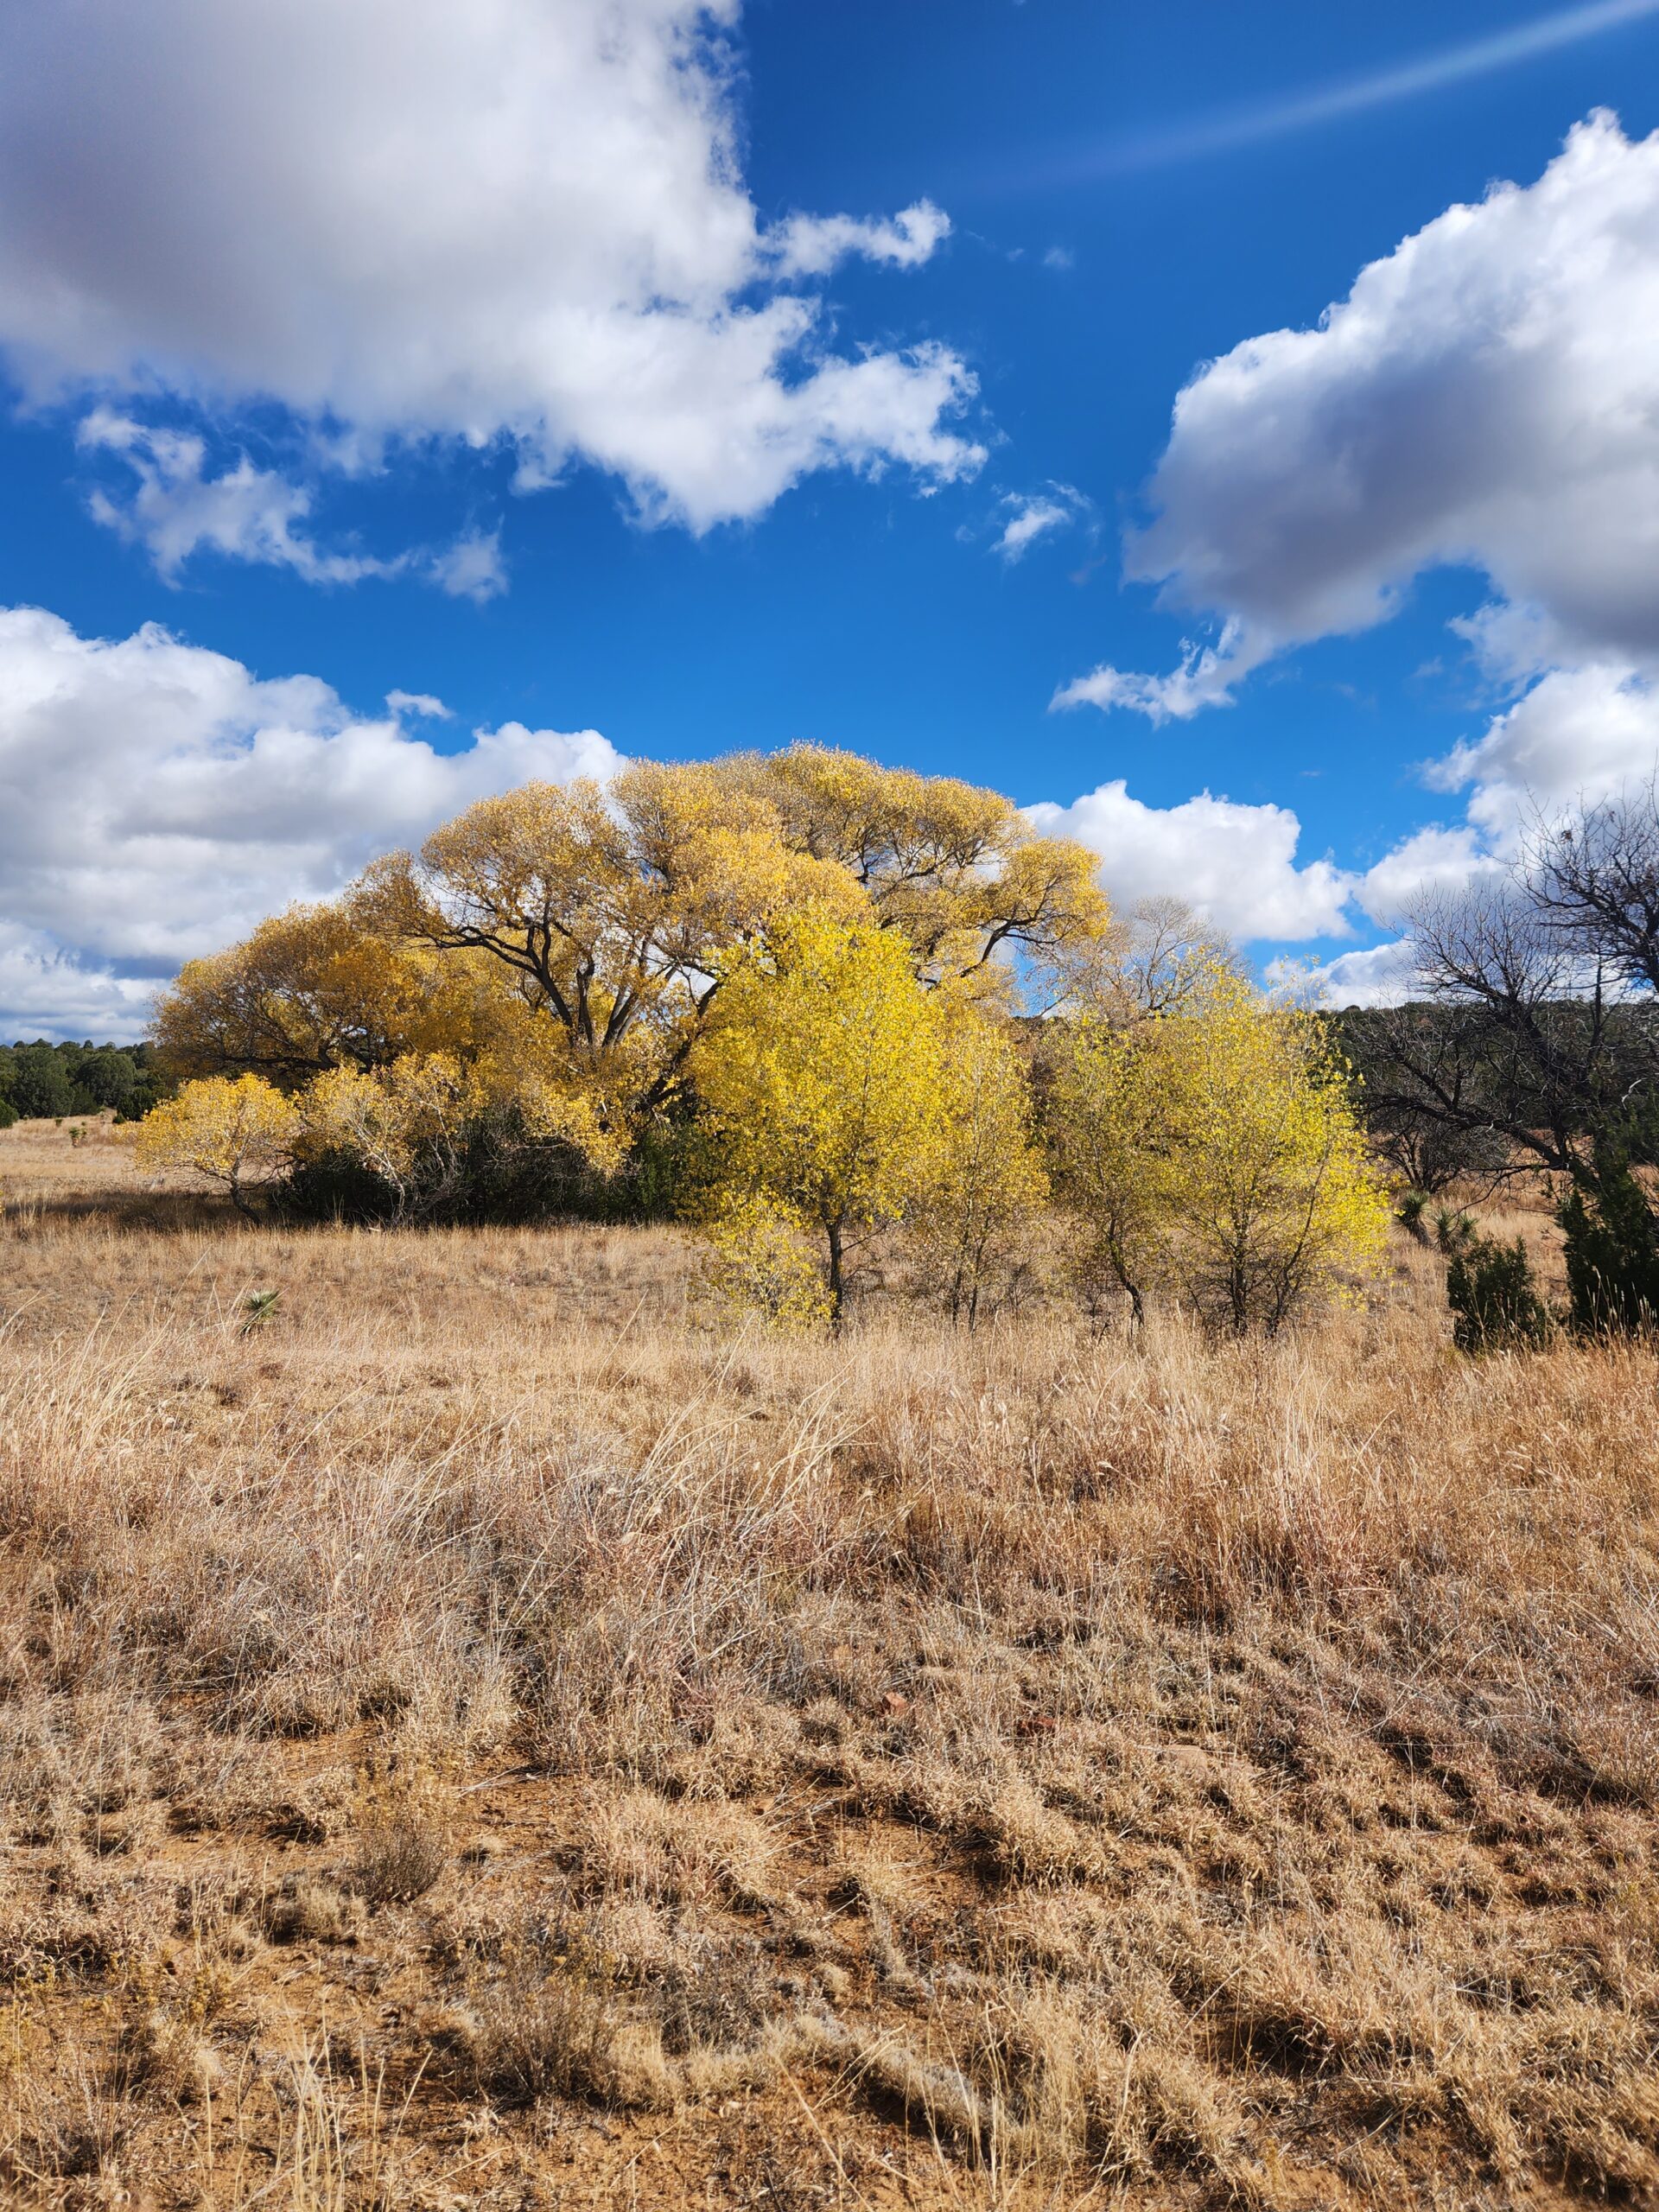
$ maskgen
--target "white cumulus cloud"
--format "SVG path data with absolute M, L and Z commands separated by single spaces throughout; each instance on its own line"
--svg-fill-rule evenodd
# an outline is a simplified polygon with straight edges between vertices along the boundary
M 386 704 L 395 716 L 409 714 L 443 720 L 453 719 L 452 710 L 436 695 L 410 692 L 401 689 L 394 689 L 386 695 Z
M 108 969 L 80 960 L 47 935 L 10 922 L 0 922 L 0 1037 L 8 1041 L 40 1036 L 130 1042 L 144 1033 L 154 987 L 146 978 L 120 976 Z
M 1385 620 L 1415 575 L 1439 565 L 1471 565 L 1487 576 L 1500 618 L 1528 625 L 1534 663 L 1659 663 L 1659 134 L 1633 143 L 1605 112 L 1576 127 L 1560 156 L 1531 186 L 1497 185 L 1479 204 L 1454 206 L 1363 271 L 1314 327 L 1255 336 L 1201 370 L 1177 400 L 1171 437 L 1149 487 L 1154 518 L 1127 546 L 1126 573 L 1160 586 L 1165 601 L 1226 624 L 1223 642 L 1169 680 L 1100 670 L 1059 696 L 1179 716 L 1227 700 L 1238 680 L 1273 651 Z
M 1044 833 L 1072 836 L 1100 855 L 1102 884 L 1120 906 L 1152 896 L 1177 896 L 1239 941 L 1303 939 L 1351 932 L 1346 910 L 1355 881 L 1326 858 L 1297 865 L 1300 823 L 1292 810 L 1277 805 L 1243 804 L 1203 793 L 1166 809 L 1150 806 L 1129 795 L 1124 780 L 1117 779 L 1065 805 L 1041 802 L 1027 810 Z
M 1052 710 L 1091 704 L 1106 711 L 1120 706 L 1144 714 L 1155 726 L 1171 720 L 1187 720 L 1206 704 L 1227 703 L 1242 673 L 1240 625 L 1228 623 L 1217 646 L 1185 644 L 1180 665 L 1166 676 L 1122 671 L 1106 664 L 1058 689 L 1050 702 Z
M 1550 671 L 1491 720 L 1484 734 L 1423 766 L 1422 782 L 1461 801 L 1460 818 L 1420 826 L 1363 871 L 1325 858 L 1298 862 L 1300 826 L 1294 811 L 1279 805 L 1243 804 L 1204 793 L 1167 808 L 1147 806 L 1117 779 L 1065 805 L 1042 803 L 1027 810 L 1046 831 L 1075 836 L 1101 855 L 1103 883 L 1121 903 L 1154 894 L 1181 897 L 1241 941 L 1294 941 L 1352 934 L 1357 914 L 1383 927 L 1399 927 L 1425 893 L 1453 893 L 1514 861 L 1529 830 L 1648 782 L 1659 763 L 1659 682 L 1616 665 Z M 1402 995 L 1410 979 L 1398 945 L 1342 953 L 1319 971 L 1334 996 L 1371 1003 Z
M 1531 186 L 1497 185 L 1478 205 L 1454 207 L 1367 270 L 1313 329 L 1261 335 L 1205 367 L 1178 399 L 1171 438 L 1150 486 L 1154 520 L 1128 543 L 1127 573 L 1160 586 L 1165 602 L 1215 622 L 1214 642 L 1188 645 L 1172 674 L 1143 674 L 1104 665 L 1059 688 L 1053 704 L 1129 708 L 1160 722 L 1228 702 L 1248 673 L 1287 646 L 1386 620 L 1416 575 L 1440 565 L 1472 566 L 1485 575 L 1491 597 L 1455 626 L 1501 699 L 1484 733 L 1425 768 L 1424 782 L 1461 802 L 1454 818 L 1420 827 L 1363 874 L 1333 871 L 1316 887 L 1383 925 L 1396 925 L 1426 889 L 1453 889 L 1513 860 L 1530 821 L 1559 817 L 1651 777 L 1659 760 L 1659 135 L 1632 143 L 1611 116 L 1600 113 L 1573 130 L 1561 154 Z M 1411 981 L 1402 944 L 1341 953 L 1321 974 L 1332 996 L 1374 1001 L 1402 995 Z M 1246 910 L 1270 843 L 1256 866 L 1243 859 L 1235 897 Z M 1281 835 L 1269 881 L 1300 880 Z M 1171 836 L 1179 808 L 1166 810 L 1149 850 Z
M 597 731 L 531 730 L 517 721 L 476 732 L 461 749 L 442 753 L 402 728 L 397 713 L 442 713 L 442 702 L 423 695 L 393 695 L 388 717 L 357 716 L 326 683 L 308 676 L 261 680 L 238 661 L 181 641 L 154 625 L 116 641 L 83 638 L 59 617 L 36 607 L 0 609 L 0 1035 L 42 1026 L 79 1033 L 137 1034 L 153 985 L 188 957 L 218 948 L 291 899 L 331 894 L 377 853 L 413 840 L 472 800 L 531 779 L 612 774 L 620 757 Z
M 204 546 L 222 556 L 288 568 L 313 582 L 353 582 L 366 575 L 395 574 L 401 563 L 320 550 L 302 528 L 312 505 L 310 493 L 276 472 L 257 468 L 245 454 L 217 476 L 208 474 L 206 440 L 195 434 L 151 427 L 105 406 L 92 410 L 78 427 L 77 440 L 84 450 L 118 454 L 137 480 L 124 498 L 99 486 L 89 500 L 94 518 L 147 550 L 162 577 L 175 581 L 186 561 Z
M 506 589 L 507 573 L 500 546 L 499 531 L 467 531 L 447 547 L 414 556 L 414 564 L 448 595 L 471 599 L 476 604 L 484 604 Z
M 1659 690 L 1653 677 L 1617 663 L 1554 670 L 1543 676 L 1515 703 L 1497 715 L 1479 741 L 1459 747 L 1429 770 L 1429 781 L 1444 791 L 1468 790 L 1467 815 L 1471 826 L 1498 850 L 1508 850 L 1530 813 L 1560 814 L 1648 780 L 1659 760 Z
M 1368 870 L 1356 887 L 1355 895 L 1369 916 L 1382 925 L 1397 925 L 1425 893 L 1459 892 L 1477 876 L 1502 867 L 1502 860 L 1484 845 L 1476 830 L 1467 823 L 1455 825 L 1430 824 L 1414 831 Z
M 809 470 L 906 466 L 935 480 L 971 473 L 983 452 L 952 423 L 976 391 L 964 360 L 939 344 L 837 348 L 822 303 L 798 283 L 850 252 L 912 269 L 933 253 L 949 224 L 924 201 L 887 221 L 798 216 L 769 234 L 744 186 L 732 40 L 740 0 L 77 0 L 76 6 L 0 10 L 0 348 L 32 397 L 138 401 L 160 391 L 219 421 L 273 402 L 337 454 L 381 455 L 401 440 L 511 444 L 529 484 L 582 461 L 620 477 L 644 516 L 701 529 L 760 512 Z M 287 558 L 303 512 L 253 472 L 196 488 L 204 541 Z M 131 525 L 175 545 L 158 491 Z
M 1412 995 L 1418 976 L 1409 942 L 1398 938 L 1373 947 L 1344 952 L 1310 970 L 1281 960 L 1269 963 L 1264 976 L 1269 986 L 1287 985 L 1300 993 L 1307 992 L 1329 1007 L 1395 1005 Z

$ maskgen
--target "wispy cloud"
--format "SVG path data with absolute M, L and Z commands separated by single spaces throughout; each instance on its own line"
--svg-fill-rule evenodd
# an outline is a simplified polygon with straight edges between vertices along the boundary
M 176 585 L 186 563 L 203 550 L 232 560 L 289 569 L 314 584 L 353 584 L 368 578 L 420 577 L 449 594 L 482 604 L 507 588 L 499 531 L 468 530 L 447 547 L 411 549 L 386 558 L 320 548 L 308 530 L 313 494 L 275 471 L 259 468 L 243 453 L 215 475 L 211 473 L 207 439 L 194 433 L 147 425 L 108 407 L 92 409 L 76 429 L 77 443 L 84 453 L 117 454 L 132 471 L 133 485 L 118 495 L 100 484 L 87 501 L 93 518 L 147 551 L 164 581 Z
M 1586 0 L 1524 23 L 1365 74 L 1341 79 L 1283 99 L 1204 115 L 1187 121 L 1107 141 L 1044 168 L 1039 181 L 1044 185 L 1175 164 L 1241 148 L 1435 91 L 1535 59 L 1590 38 L 1641 22 L 1659 14 L 1659 0 Z
M 999 503 L 998 515 L 1001 526 L 991 550 L 1008 563 L 1017 562 L 1039 537 L 1080 523 L 1090 524 L 1093 515 L 1092 503 L 1073 486 L 1055 481 L 1038 494 L 1007 493 Z

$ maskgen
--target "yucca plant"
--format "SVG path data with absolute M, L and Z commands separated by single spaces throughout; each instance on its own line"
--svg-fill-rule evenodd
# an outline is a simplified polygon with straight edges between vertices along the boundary
M 243 1319 L 238 1333 L 245 1336 L 268 1325 L 275 1316 L 281 1295 L 279 1287 L 251 1292 L 243 1301 Z

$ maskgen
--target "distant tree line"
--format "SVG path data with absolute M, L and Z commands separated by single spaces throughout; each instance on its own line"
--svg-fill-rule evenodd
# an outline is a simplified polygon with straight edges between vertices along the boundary
M 0 1047 L 0 1128 L 26 1118 L 61 1119 L 112 1112 L 118 1120 L 137 1121 L 159 1102 L 166 1089 L 151 1046 L 143 1042 L 130 1046 L 20 1040 Z

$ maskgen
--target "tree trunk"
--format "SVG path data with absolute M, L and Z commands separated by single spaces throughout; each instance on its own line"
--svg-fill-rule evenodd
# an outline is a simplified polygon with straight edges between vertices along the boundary
M 1109 1232 L 1105 1241 L 1106 1253 L 1114 1274 L 1130 1302 L 1130 1336 L 1137 1336 L 1145 1320 L 1145 1308 L 1143 1294 L 1139 1283 L 1130 1276 L 1122 1249 L 1116 1236 Z
M 832 1329 L 838 1332 L 842 1325 L 843 1304 L 843 1269 L 842 1224 L 838 1219 L 826 1224 L 829 1254 L 828 1285 Z

